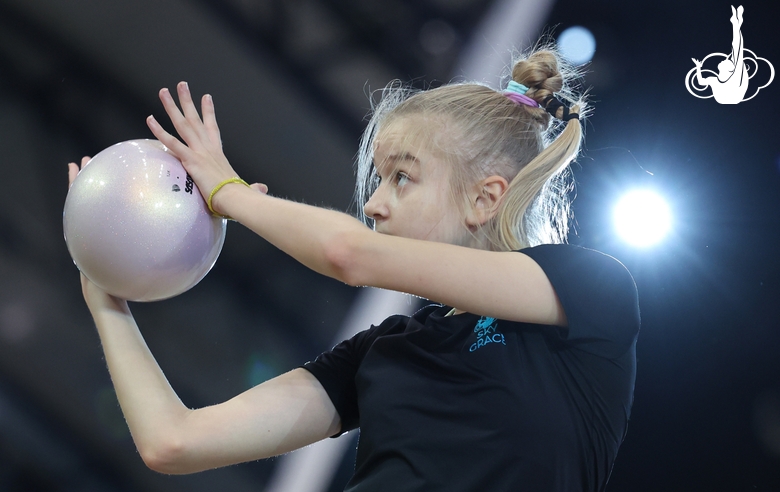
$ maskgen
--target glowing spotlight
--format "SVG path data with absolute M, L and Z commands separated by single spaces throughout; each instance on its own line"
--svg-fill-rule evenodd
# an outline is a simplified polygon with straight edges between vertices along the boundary
M 670 210 L 665 200 L 653 191 L 645 190 L 635 190 L 628 193 L 621 198 L 614 209 L 614 218 L 616 231 L 622 239 L 633 246 L 644 247 L 658 243 L 667 234 L 671 227 L 671 215 Z
M 586 63 L 592 59 L 595 53 L 596 45 L 595 38 L 589 30 L 581 26 L 574 26 L 564 30 L 558 37 L 557 42 L 558 47 L 562 55 L 570 62 L 575 65 L 580 65 Z

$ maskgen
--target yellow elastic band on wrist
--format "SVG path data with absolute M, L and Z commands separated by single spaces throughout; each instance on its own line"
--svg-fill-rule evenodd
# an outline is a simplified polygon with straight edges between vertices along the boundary
M 212 215 L 230 220 L 234 220 L 230 217 L 225 215 L 220 214 L 213 209 L 212 202 L 214 195 L 223 187 L 228 184 L 233 183 L 237 183 L 242 184 L 248 187 L 250 186 L 247 182 L 242 179 L 238 177 L 234 177 L 225 180 L 216 185 L 210 193 L 207 200 L 207 206 Z

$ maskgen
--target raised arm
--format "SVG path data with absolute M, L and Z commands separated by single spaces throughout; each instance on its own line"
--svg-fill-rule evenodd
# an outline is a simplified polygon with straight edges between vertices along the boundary
M 189 473 L 231 464 L 273 456 L 301 447 L 337 433 L 340 427 L 338 415 L 320 383 L 305 369 L 296 369 L 255 387 L 222 404 L 195 410 L 188 409 L 177 396 L 145 343 L 126 302 L 105 293 L 82 275 L 82 288 L 85 299 L 94 319 L 114 386 L 123 412 L 140 455 L 149 468 L 164 473 Z M 71 183 L 78 171 L 77 165 L 71 163 L 69 171 Z
M 555 292 L 541 268 L 529 257 L 513 252 L 492 252 L 440 243 L 379 234 L 346 214 L 277 198 L 258 193 L 240 184 L 228 184 L 213 196 L 213 205 L 218 212 L 232 217 L 311 269 L 352 285 L 366 285 L 410 293 L 477 314 L 510 320 L 566 326 L 566 317 Z M 150 116 L 148 124 L 155 136 L 178 156 L 206 199 L 216 184 L 237 175 L 222 152 L 211 97 L 204 96 L 202 102 L 203 122 L 199 117 L 186 84 L 178 85 L 181 112 L 166 89 L 160 92 L 160 96 L 168 114 L 184 143 L 169 134 Z

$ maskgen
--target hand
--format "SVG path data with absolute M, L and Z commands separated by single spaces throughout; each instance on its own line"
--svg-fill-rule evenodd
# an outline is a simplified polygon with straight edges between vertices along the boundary
M 703 63 L 694 58 L 692 58 L 692 60 L 698 69 L 699 68 L 700 68 L 702 64 Z
M 153 116 L 147 117 L 147 123 L 153 134 L 177 156 L 198 187 L 205 201 L 216 185 L 223 181 L 237 176 L 224 154 L 222 148 L 220 133 L 216 120 L 213 101 L 210 95 L 203 95 L 201 102 L 202 121 L 193 102 L 187 83 L 181 81 L 177 86 L 178 97 L 181 107 L 180 111 L 167 88 L 160 90 L 159 95 L 166 112 L 183 142 L 171 135 L 163 129 Z
M 126 302 L 108 294 L 97 286 L 87 278 L 84 274 L 80 272 L 82 292 L 86 302 L 91 311 L 96 307 L 109 305 L 115 307 L 125 305 L 126 307 Z M 81 167 L 74 162 L 68 164 L 69 189 L 73 183 L 81 169 L 87 165 L 91 159 L 88 155 L 81 159 Z

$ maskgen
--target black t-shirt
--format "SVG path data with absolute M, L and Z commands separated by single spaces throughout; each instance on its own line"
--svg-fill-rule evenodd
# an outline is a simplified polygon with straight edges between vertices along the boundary
M 635 374 L 635 344 L 640 324 L 636 285 L 625 267 L 614 258 L 592 250 L 569 245 L 544 245 L 521 250 L 541 266 L 559 297 L 569 322 L 566 328 L 499 320 L 467 313 L 449 317 L 450 306 L 427 306 L 411 317 L 393 316 L 344 342 L 304 366 L 320 381 L 341 417 L 342 432 L 361 427 L 355 473 L 346 491 L 546 491 L 603 491 L 619 447 L 625 435 L 633 397 Z

